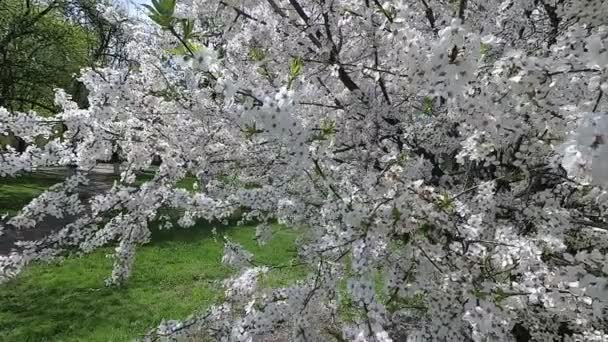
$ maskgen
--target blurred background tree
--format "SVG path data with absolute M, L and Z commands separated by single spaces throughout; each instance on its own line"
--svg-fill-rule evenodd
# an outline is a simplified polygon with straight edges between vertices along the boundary
M 97 0 L 54 0 L 42 2 L 36 2 L 32 0 L 0 0 L 0 107 L 4 107 L 11 111 L 35 111 L 41 115 L 52 115 L 58 110 L 54 103 L 54 93 L 57 88 L 65 89 L 83 109 L 88 106 L 86 89 L 77 79 L 81 68 L 103 66 L 124 61 L 124 56 L 117 55 L 116 51 L 124 51 L 120 23 L 110 22 L 104 18 L 98 9 L 98 5 L 105 2 Z M 0 139 L 0 146 L 11 144 L 19 150 L 25 149 L 25 143 L 17 137 L 10 136 Z M 62 131 L 60 124 L 57 131 Z

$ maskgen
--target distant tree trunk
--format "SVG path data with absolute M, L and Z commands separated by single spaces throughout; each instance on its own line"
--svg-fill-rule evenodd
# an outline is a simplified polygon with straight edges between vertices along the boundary
M 73 88 L 73 94 L 72 98 L 77 104 L 80 109 L 85 109 L 89 108 L 90 104 L 88 100 L 88 96 L 89 92 L 85 85 L 81 82 L 77 80 L 76 80 L 74 85 Z
M 78 166 L 74 164 L 72 164 L 68 166 L 68 172 L 67 176 L 70 177 L 78 175 Z
M 87 109 L 90 105 L 88 99 L 88 90 L 85 85 L 81 82 L 75 79 L 73 86 L 73 92 L 72 99 L 77 105 L 79 109 Z M 79 171 L 77 166 L 79 165 L 73 164 L 68 166 L 68 176 L 74 176 L 78 175 Z M 67 132 L 68 128 L 64 123 L 62 126 L 63 132 Z M 75 135 L 74 137 L 75 141 L 73 142 L 75 143 L 79 140 Z
M 121 165 L 119 156 L 117 152 L 113 152 L 112 156 L 111 161 L 113 164 L 113 174 L 117 176 L 119 176 L 121 172 L 120 169 L 120 165 Z
M 120 157 L 121 151 L 120 146 L 117 146 L 116 143 L 113 143 L 113 151 L 111 156 L 110 161 L 113 165 L 113 173 L 115 176 L 119 176 L 121 172 L 120 170 L 121 162 L 121 155 Z
M 14 135 L 16 141 L 15 146 L 15 148 L 18 153 L 24 153 L 27 147 L 27 144 L 24 139 L 22 139 L 21 137 Z
M 157 166 L 159 166 L 162 162 L 162 160 L 160 156 L 156 155 L 154 155 L 152 161 L 152 165 Z

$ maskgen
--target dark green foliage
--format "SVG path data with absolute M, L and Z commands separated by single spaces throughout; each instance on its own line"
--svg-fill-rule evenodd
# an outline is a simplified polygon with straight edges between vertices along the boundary
M 61 1 L 47 6 L 35 6 L 24 0 L 2 0 L 0 4 L 0 105 L 12 110 L 26 111 L 33 110 L 45 114 L 52 114 L 56 109 L 54 105 L 54 88 L 64 88 L 70 92 L 76 88 L 74 80 L 80 69 L 90 64 L 92 52 L 98 41 L 88 28 L 68 22 Z

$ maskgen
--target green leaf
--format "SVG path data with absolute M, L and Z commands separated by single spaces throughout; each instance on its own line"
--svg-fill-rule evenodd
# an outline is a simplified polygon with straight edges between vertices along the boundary
M 480 54 L 483 56 L 487 55 L 491 50 L 491 45 L 483 43 L 480 43 Z
M 324 120 L 321 124 L 321 132 L 324 137 L 326 137 L 331 135 L 335 133 L 336 123 L 335 121 L 331 120 Z
M 253 122 L 252 125 L 246 125 L 244 129 L 242 131 L 247 139 L 250 139 L 255 135 L 263 132 L 263 130 L 258 129 L 255 122 Z
M 173 16 L 176 4 L 176 0 L 152 0 L 153 5 L 154 7 L 161 15 L 166 16 L 172 17 Z
M 152 20 L 160 26 L 166 29 L 172 26 L 174 20 L 173 16 L 176 4 L 175 0 L 152 0 L 152 6 L 144 4 L 143 6 L 149 11 L 148 15 L 150 18 Z
M 434 230 L 434 226 L 432 224 L 426 223 L 424 223 L 419 226 L 417 233 L 423 236 L 428 237 L 429 234 Z
M 265 63 L 264 65 L 263 65 L 257 69 L 258 73 L 262 76 L 270 80 L 274 79 L 273 78 L 273 76 L 268 69 Z
M 397 164 L 403 166 L 405 162 L 406 162 L 410 159 L 409 155 L 405 152 L 401 152 L 403 153 L 400 153 L 397 159 Z
M 187 41 L 191 38 L 194 30 L 194 27 L 195 23 L 193 19 L 181 19 L 180 21 L 182 25 L 183 33 L 183 38 L 186 42 Z
M 428 115 L 432 115 L 434 111 L 434 100 L 432 97 L 426 96 L 423 100 L 423 114 Z
M 266 56 L 264 50 L 260 48 L 256 47 L 254 47 L 250 49 L 249 54 L 249 58 L 253 61 L 259 62 L 260 61 L 264 60 Z
M 442 209 L 447 210 L 451 209 L 453 205 L 453 200 L 450 194 L 446 193 L 440 196 L 437 201 L 437 205 Z
M 477 288 L 473 288 L 475 289 L 471 290 L 471 294 L 476 298 L 482 299 L 486 299 L 488 294 Z
M 303 61 L 301 57 L 296 57 L 291 60 L 289 70 L 288 88 L 292 88 L 291 87 L 292 82 L 302 73 L 303 64 Z
M 168 49 L 165 51 L 167 52 L 174 55 L 186 56 L 190 56 L 190 51 L 183 45 L 179 45 L 179 46 L 174 48 Z M 202 45 L 192 42 L 187 42 L 188 46 L 192 52 L 196 52 L 200 50 L 202 47 Z
M 395 222 L 399 221 L 401 217 L 402 216 L 400 211 L 395 207 L 393 207 L 392 210 L 391 216 L 393 217 L 394 221 Z
M 141 5 L 149 11 L 149 14 L 161 14 L 157 12 L 155 8 L 151 6 L 146 4 L 143 4 Z
M 295 78 L 299 76 L 301 74 L 303 66 L 303 62 L 301 58 L 302 57 L 297 57 L 293 59 L 292 60 L 290 64 L 290 76 L 291 78 Z

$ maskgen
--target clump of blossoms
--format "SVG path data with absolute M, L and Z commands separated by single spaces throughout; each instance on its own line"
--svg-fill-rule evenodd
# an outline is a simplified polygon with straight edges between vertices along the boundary
M 269 240 L 267 223 L 274 220 L 303 231 L 299 252 L 311 275 L 283 289 L 258 289 L 258 278 L 276 265 L 257 265 L 243 248 L 228 240 L 223 261 L 239 269 L 237 276 L 226 281 L 226 302 L 181 322 L 167 321 L 148 335 L 149 340 L 191 338 L 238 342 L 281 337 L 291 341 L 390 341 L 416 337 L 432 341 L 603 341 L 608 333 L 608 191 L 607 142 L 608 4 L 600 0 L 571 1 L 523 0 L 386 2 L 353 0 L 179 1 L 160 0 L 150 11 L 152 22 L 124 23 L 132 38 L 127 46 L 130 65 L 83 71 L 82 79 L 89 91 L 89 107 L 80 109 L 63 93 L 57 98 L 64 111 L 52 120 L 63 120 L 68 129 L 63 138 L 54 138 L 44 129 L 48 123 L 33 114 L 0 112 L 0 130 L 32 139 L 45 134 L 49 141 L 44 147 L 29 146 L 23 154 L 9 149 L 0 154 L 0 176 L 13 176 L 37 166 L 75 164 L 86 170 L 120 150 L 125 170 L 112 189 L 83 203 L 70 195 L 73 184 L 85 181 L 80 174 L 32 203 L 10 222 L 19 229 L 29 229 L 45 215 L 78 214 L 79 219 L 41 241 L 22 242 L 18 251 L 0 259 L 1 278 L 13 277 L 30 261 L 58 257 L 76 249 L 87 251 L 116 242 L 115 267 L 108 283 L 121 285 L 129 276 L 138 245 L 148 242 L 150 222 L 170 223 L 158 210 L 165 208 L 179 209 L 178 225 L 188 227 L 199 219 L 224 221 L 240 210 L 244 221 L 257 221 L 259 242 Z M 159 156 L 162 162 L 153 179 L 135 187 L 135 172 L 146 169 Z M 174 187 L 187 174 L 197 176 L 199 187 L 191 192 Z

